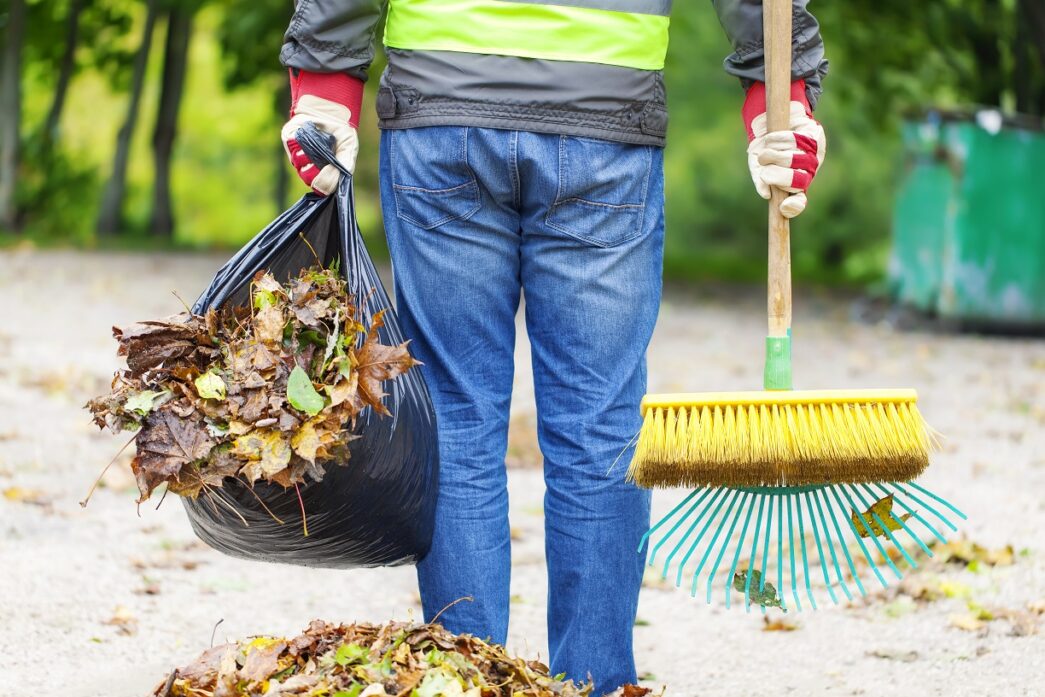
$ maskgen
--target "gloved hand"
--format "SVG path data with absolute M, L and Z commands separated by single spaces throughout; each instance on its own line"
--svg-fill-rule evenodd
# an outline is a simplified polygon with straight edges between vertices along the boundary
M 313 164 L 298 145 L 295 135 L 299 128 L 308 122 L 313 122 L 320 130 L 333 135 L 336 159 L 350 172 L 354 170 L 358 147 L 357 127 L 362 98 L 363 81 L 342 73 L 314 73 L 302 70 L 290 69 L 291 100 L 290 120 L 282 127 L 281 136 L 285 149 L 300 178 L 318 193 L 329 195 L 337 189 L 340 173 L 336 167 L 329 164 L 320 169 Z
M 789 130 L 767 133 L 766 99 L 765 84 L 757 81 L 748 90 L 742 113 L 749 140 L 748 153 L 749 170 L 758 194 L 768 200 L 771 194 L 771 186 L 778 187 L 792 194 L 782 201 L 780 210 L 783 217 L 792 218 L 800 214 L 807 205 L 806 191 L 824 158 L 826 147 L 825 131 L 814 118 L 805 93 L 805 80 L 798 80 L 791 83 Z

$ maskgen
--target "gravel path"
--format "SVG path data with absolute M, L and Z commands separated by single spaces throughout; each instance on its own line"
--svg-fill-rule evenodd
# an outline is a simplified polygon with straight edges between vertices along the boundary
M 0 697 L 59 694 L 69 697 L 128 697 L 145 695 L 170 666 L 187 661 L 217 638 L 298 631 L 314 617 L 343 620 L 420 616 L 412 568 L 340 572 L 248 563 L 224 557 L 197 543 L 176 500 L 135 513 L 133 481 L 122 456 L 86 509 L 77 506 L 94 477 L 122 443 L 94 428 L 80 407 L 88 397 L 103 390 L 116 364 L 109 326 L 169 314 L 180 308 L 170 289 L 192 299 L 221 261 L 216 256 L 108 254 L 11 250 L 0 252 L 0 647 Z M 802 387 L 914 385 L 920 389 L 922 411 L 947 440 L 924 481 L 960 504 L 971 517 L 964 530 L 968 538 L 992 550 L 1014 546 L 1011 565 L 926 565 L 903 586 L 839 608 L 787 617 L 794 631 L 766 632 L 760 614 L 706 606 L 651 576 L 642 597 L 636 634 L 639 667 L 650 687 L 668 686 L 668 695 L 838 694 L 843 695 L 1040 695 L 1045 674 L 1045 640 L 1038 630 L 1045 590 L 1045 341 L 892 332 L 888 327 L 850 324 L 846 299 L 798 293 L 795 376 Z M 669 292 L 650 351 L 651 390 L 750 389 L 758 385 L 763 327 L 760 290 L 700 289 Z M 541 479 L 533 433 L 532 390 L 526 345 L 520 345 L 510 461 L 514 564 L 511 650 L 546 656 Z M 682 492 L 660 492 L 654 501 L 665 512 Z M 978 628 L 958 628 L 983 607 Z

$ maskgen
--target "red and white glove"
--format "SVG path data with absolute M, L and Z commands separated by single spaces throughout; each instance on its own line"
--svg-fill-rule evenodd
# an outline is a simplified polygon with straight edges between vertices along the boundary
M 334 136 L 335 158 L 351 173 L 354 169 L 358 148 L 357 126 L 363 91 L 363 81 L 342 73 L 315 73 L 302 70 L 290 69 L 291 101 L 290 119 L 282 128 L 281 137 L 288 156 L 302 181 L 318 193 L 328 195 L 336 191 L 340 175 L 339 171 L 332 163 L 318 169 L 299 146 L 295 136 L 299 128 L 310 121 L 321 130 Z
M 826 149 L 826 137 L 823 127 L 813 117 L 805 92 L 805 80 L 798 80 L 791 83 L 789 130 L 767 133 L 766 98 L 765 83 L 755 82 L 748 90 L 742 113 L 749 140 L 748 153 L 749 170 L 757 192 L 764 199 L 770 199 L 772 185 L 792 194 L 782 201 L 780 210 L 783 217 L 794 218 L 806 208 L 807 200 L 805 192 L 823 161 Z

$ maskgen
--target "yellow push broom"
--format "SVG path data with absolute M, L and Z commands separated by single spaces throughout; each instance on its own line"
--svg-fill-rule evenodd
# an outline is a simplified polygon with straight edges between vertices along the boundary
M 785 193 L 774 188 L 769 207 L 768 332 L 763 392 L 646 395 L 642 403 L 643 421 L 628 477 L 643 487 L 698 487 L 644 535 L 639 552 L 649 544 L 648 561 L 653 567 L 661 550 L 670 545 L 663 563 L 662 577 L 674 566 L 676 586 L 689 574 L 694 597 L 703 579 L 709 604 L 721 570 L 727 608 L 734 592 L 743 597 L 743 605 L 802 609 L 800 585 L 814 610 L 813 576 L 822 577 L 831 601 L 839 603 L 838 589 L 851 600 L 847 577 L 861 594 L 867 594 L 857 567 L 866 564 L 884 588 L 887 583 L 880 564 L 901 579 L 897 561 L 915 568 L 916 562 L 901 541 L 901 532 L 929 556 L 932 552 L 909 521 L 916 522 L 934 538 L 946 541 L 931 518 L 956 531 L 948 515 L 966 518 L 955 506 L 911 480 L 927 467 L 932 437 L 916 406 L 917 393 L 910 389 L 793 391 L 791 371 L 791 294 L 789 222 L 778 210 Z M 791 0 L 764 0 L 764 22 L 768 131 L 788 130 L 791 53 Z

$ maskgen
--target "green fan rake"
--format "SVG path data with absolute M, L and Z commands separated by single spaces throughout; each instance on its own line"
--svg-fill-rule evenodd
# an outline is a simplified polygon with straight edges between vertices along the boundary
M 742 597 L 746 611 L 754 605 L 802 611 L 804 594 L 811 608 L 818 609 L 812 581 L 821 578 L 832 603 L 854 599 L 851 583 L 860 595 L 868 594 L 858 567 L 866 566 L 884 589 L 888 584 L 882 566 L 898 579 L 903 577 L 896 560 L 917 569 L 917 562 L 903 542 L 912 543 L 929 557 L 934 553 L 911 523 L 924 528 L 926 538 L 946 541 L 937 526 L 958 530 L 948 516 L 967 517 L 954 505 L 914 482 L 728 488 L 712 487 L 695 489 L 644 535 L 639 552 L 649 545 L 648 565 L 662 567 L 662 578 L 666 579 L 673 568 L 676 587 L 686 583 L 695 598 L 702 585 L 707 602 L 712 602 L 719 580 L 727 609 L 735 592 Z M 657 557 L 666 549 L 666 555 L 660 563 Z

